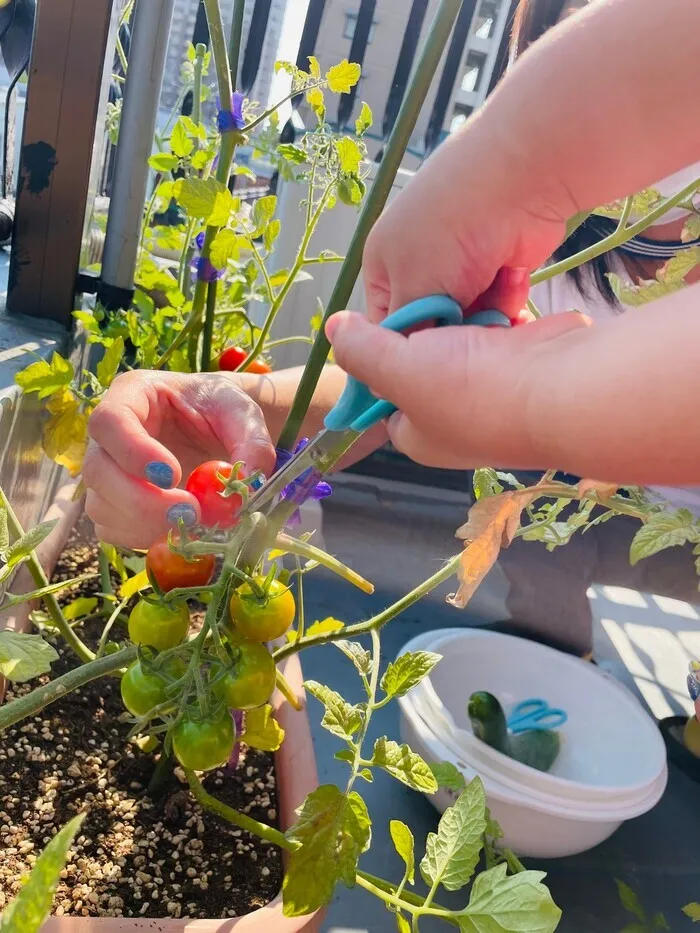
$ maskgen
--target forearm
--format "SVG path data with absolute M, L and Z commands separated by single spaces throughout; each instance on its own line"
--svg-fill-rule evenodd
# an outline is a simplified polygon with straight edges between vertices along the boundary
M 262 376 L 245 373 L 236 376 L 246 393 L 260 405 L 271 437 L 275 442 L 280 434 L 290 408 L 304 367 L 296 367 L 278 371 Z M 345 373 L 338 366 L 326 366 L 323 371 L 302 426 L 301 436 L 312 437 L 323 428 L 324 417 L 338 399 L 344 387 L 346 379 Z M 386 442 L 387 437 L 384 425 L 379 425 L 362 436 L 339 464 L 339 468 L 344 468 L 362 459 Z
M 525 53 L 473 121 L 480 129 L 458 135 L 445 146 L 457 149 L 463 139 L 465 155 L 470 144 L 490 146 L 495 180 L 517 206 L 524 206 L 522 198 L 532 196 L 532 209 L 538 216 L 586 210 L 637 190 L 696 161 L 700 150 L 700 121 L 687 119 L 697 108 L 698 64 L 698 36 L 700 32 L 700 3 L 681 0 L 597 0 L 537 42 Z
M 528 373 L 529 399 L 523 418 L 527 418 L 540 465 L 599 480 L 628 485 L 700 485 L 700 420 L 697 416 L 697 399 L 700 394 L 700 369 L 697 363 L 697 347 L 700 341 L 700 286 L 693 286 L 670 296 L 641 311 L 631 311 L 605 325 L 577 330 L 558 340 L 550 359 L 535 360 Z

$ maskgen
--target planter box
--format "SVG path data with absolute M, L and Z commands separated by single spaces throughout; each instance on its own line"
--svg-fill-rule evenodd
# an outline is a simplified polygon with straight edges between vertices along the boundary
M 273 933 L 316 933 L 320 930 L 321 914 L 298 918 L 285 918 L 282 911 L 281 892 L 271 903 L 242 917 L 205 920 L 159 918 L 105 918 L 51 917 L 42 928 L 43 933 L 173 933 Z M 306 710 L 296 713 L 277 692 L 272 701 L 279 723 L 286 731 L 286 740 L 275 756 L 279 816 L 282 830 L 288 827 L 295 821 L 295 810 L 318 783 L 310 726 Z M 75 523 L 82 513 L 82 502 L 72 502 L 72 496 L 75 486 L 61 488 L 45 518 L 59 520 L 51 535 L 37 549 L 38 556 L 49 577 Z M 24 603 L 0 617 L 0 628 L 26 632 L 31 628 L 29 613 L 32 607 Z M 302 672 L 298 659 L 295 655 L 283 663 L 281 669 L 288 682 L 300 698 L 304 696 Z M 15 579 L 13 588 L 16 592 L 27 591 L 34 587 L 28 573 L 23 567 Z M 0 677 L 0 703 L 4 698 L 6 685 Z

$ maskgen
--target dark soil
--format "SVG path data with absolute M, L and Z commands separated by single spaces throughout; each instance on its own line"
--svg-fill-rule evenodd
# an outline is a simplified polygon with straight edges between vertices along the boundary
M 88 812 L 62 877 L 53 906 L 58 916 L 122 916 L 216 918 L 240 916 L 266 904 L 278 894 L 282 879 L 280 850 L 236 828 L 197 806 L 179 769 L 161 799 L 151 800 L 145 791 L 154 767 L 154 758 L 126 739 L 129 730 L 115 677 L 94 682 L 46 708 L 43 713 L 6 731 L 0 745 L 0 909 L 12 898 L 46 843 L 76 812 Z M 243 748 L 236 771 L 211 771 L 204 783 L 208 791 L 226 804 L 274 826 L 278 815 L 272 755 Z M 56 569 L 55 580 L 97 570 L 96 547 L 83 528 L 73 536 Z M 75 657 L 57 643 L 60 657 L 51 670 L 53 678 L 76 666 Z M 63 602 L 100 592 L 98 577 L 61 598 Z M 80 636 L 96 645 L 102 623 L 86 623 Z M 8 691 L 8 699 L 27 692 L 40 681 Z M 126 628 L 117 623 L 111 636 L 122 641 Z

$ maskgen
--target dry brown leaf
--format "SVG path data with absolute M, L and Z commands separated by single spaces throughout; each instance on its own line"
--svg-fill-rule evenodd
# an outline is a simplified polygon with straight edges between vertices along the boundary
M 458 570 L 459 588 L 456 594 L 448 597 L 448 602 L 458 608 L 464 608 L 488 572 L 497 560 L 500 550 L 511 543 L 520 525 L 521 512 L 542 493 L 537 486 L 526 489 L 509 491 L 480 500 L 470 509 L 467 523 L 458 529 L 456 536 L 466 542 Z
M 617 484 L 608 483 L 587 479 L 582 479 L 578 485 L 578 494 L 579 498 L 583 498 L 587 494 L 594 492 L 600 500 L 609 498 L 615 494 L 619 487 Z

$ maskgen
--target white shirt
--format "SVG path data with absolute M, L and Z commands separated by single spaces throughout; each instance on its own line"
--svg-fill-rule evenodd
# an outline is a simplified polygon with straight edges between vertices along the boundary
M 543 316 L 573 310 L 584 312 L 598 325 L 605 325 L 617 314 L 623 313 L 620 308 L 614 308 L 603 299 L 592 281 L 584 299 L 570 276 L 561 275 L 532 287 L 531 298 Z M 696 487 L 650 487 L 649 491 L 650 495 L 667 503 L 674 509 L 687 508 L 700 517 L 700 486 Z M 627 308 L 624 313 L 643 313 L 643 308 Z M 627 278 L 621 265 L 616 263 L 620 267 L 615 271 L 624 278 Z

